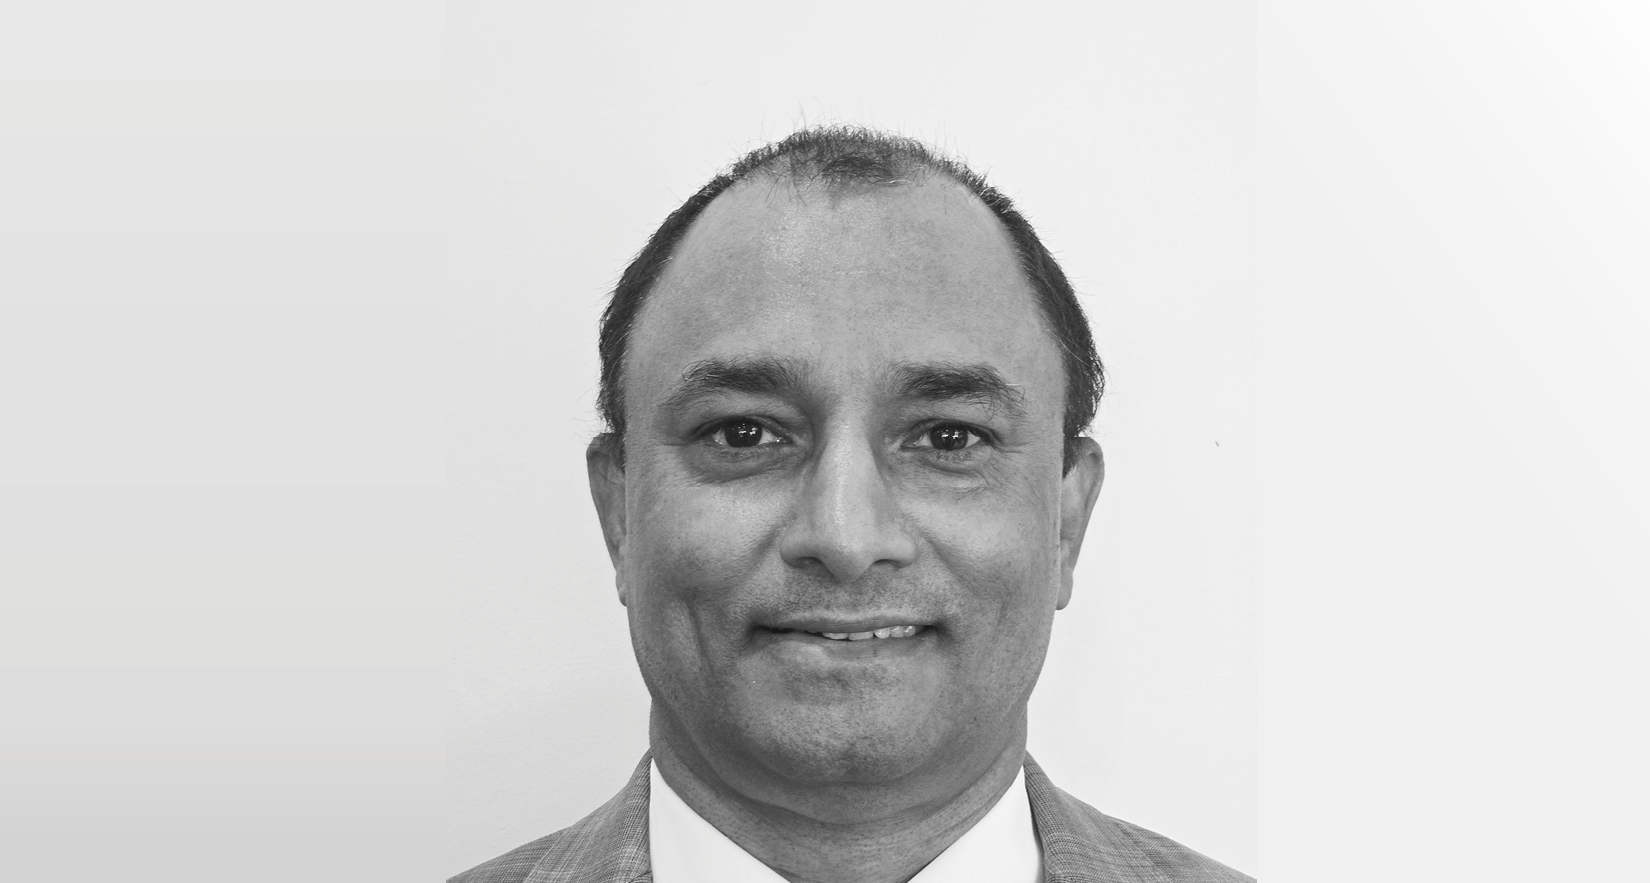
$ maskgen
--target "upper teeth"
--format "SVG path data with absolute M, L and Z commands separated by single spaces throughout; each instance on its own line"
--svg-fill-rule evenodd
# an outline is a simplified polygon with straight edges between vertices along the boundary
M 827 632 L 821 633 L 823 637 L 834 640 L 847 640 L 854 641 L 875 638 L 900 638 L 909 637 L 915 634 L 919 627 L 915 625 L 896 626 L 879 628 L 872 631 L 848 633 L 833 633 Z

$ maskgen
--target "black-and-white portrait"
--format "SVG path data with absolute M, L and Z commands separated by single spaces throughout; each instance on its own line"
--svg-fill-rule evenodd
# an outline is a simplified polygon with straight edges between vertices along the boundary
M 903 779 L 907 803 L 947 803 L 992 768 L 980 758 L 1022 741 L 1059 789 L 1242 871 L 1254 870 L 1253 437 L 1251 432 L 1253 255 L 1252 20 L 1242 8 L 1212 6 L 1195 16 L 1145 3 L 1034 13 L 1042 37 L 976 54 L 980 22 L 894 10 L 873 29 L 855 17 L 798 18 L 799 40 L 754 37 L 735 54 L 705 55 L 696 47 L 730 22 L 683 7 L 641 33 L 625 9 L 568 16 L 514 4 L 455 14 L 453 51 L 478 67 L 457 85 L 459 183 L 449 273 L 462 328 L 454 353 L 463 412 L 455 427 L 460 554 L 454 564 L 449 769 L 455 826 L 449 874 L 575 823 L 619 792 L 650 746 L 657 771 L 703 815 L 702 796 L 675 778 L 673 743 L 712 751 L 682 764 L 751 799 L 776 800 L 771 780 L 723 779 L 729 762 L 775 767 L 818 788 L 875 777 Z M 892 654 L 902 644 L 922 651 L 828 697 L 796 679 L 841 680 L 853 669 L 798 663 L 793 654 Z M 1083 404 L 1091 354 L 1105 365 L 1105 391 L 1091 421 Z M 1034 682 L 1024 736 L 1015 710 Z M 624 32 L 624 64 L 606 58 Z M 787 859 L 755 850 L 779 871 Z
M 293 0 L 281 4 L 73 0 L 9 8 L 0 31 L 0 880 L 787 881 L 1635 879 L 1650 812 L 1646 516 L 1650 199 L 1645 13 L 1631 4 L 1305 3 L 1180 0 L 1011 4 Z

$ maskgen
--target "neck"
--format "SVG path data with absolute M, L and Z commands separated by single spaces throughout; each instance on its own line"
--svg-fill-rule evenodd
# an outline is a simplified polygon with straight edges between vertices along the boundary
M 995 805 L 1021 770 L 1025 757 L 1026 719 L 1023 709 L 1010 725 L 1006 741 L 969 758 L 948 759 L 934 779 L 919 775 L 878 788 L 871 786 L 841 788 L 799 787 L 789 796 L 770 781 L 763 782 L 764 800 L 749 795 L 752 788 L 732 784 L 687 740 L 678 738 L 655 706 L 650 728 L 653 756 L 662 777 L 691 808 L 746 851 L 792 883 L 904 883 L 969 830 Z

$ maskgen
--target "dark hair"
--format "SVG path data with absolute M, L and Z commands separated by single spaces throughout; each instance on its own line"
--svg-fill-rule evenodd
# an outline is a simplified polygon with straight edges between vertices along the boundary
M 623 375 L 628 342 L 638 314 L 692 223 L 714 199 L 735 184 L 760 173 L 801 183 L 819 181 L 829 185 L 896 186 L 935 174 L 954 180 L 979 198 L 1003 224 L 1062 355 L 1066 383 L 1063 433 L 1067 440 L 1063 465 L 1068 470 L 1075 461 L 1073 441 L 1092 422 L 1104 385 L 1104 373 L 1084 313 L 1062 269 L 1012 202 L 964 164 L 934 152 L 916 140 L 862 128 L 836 126 L 806 129 L 747 154 L 726 171 L 716 176 L 671 213 L 624 271 L 602 316 L 599 338 L 601 373 L 598 409 L 611 431 L 603 437 L 618 444 L 620 461 L 625 430 Z

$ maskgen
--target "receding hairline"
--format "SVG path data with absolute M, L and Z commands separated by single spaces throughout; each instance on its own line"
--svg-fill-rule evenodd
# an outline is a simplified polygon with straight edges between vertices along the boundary
M 984 181 L 965 165 L 931 149 L 920 141 L 900 135 L 860 127 L 832 126 L 801 132 L 746 154 L 722 174 L 736 183 L 757 175 L 782 175 L 798 181 L 807 180 L 866 184 L 897 183 L 903 178 L 939 172 L 957 180 Z
M 682 235 L 654 283 L 652 292 L 637 308 L 629 339 L 639 340 L 643 328 L 652 328 L 662 304 L 682 296 L 703 296 L 702 286 L 712 291 L 725 280 L 724 271 L 739 275 L 745 267 L 759 267 L 772 246 L 758 245 L 740 225 L 749 222 L 768 232 L 790 225 L 792 218 L 833 213 L 850 200 L 891 201 L 923 198 L 915 195 L 924 192 L 940 204 L 917 205 L 919 211 L 946 215 L 985 236 L 972 251 L 954 257 L 963 267 L 976 260 L 1001 261 L 1000 267 L 977 265 L 966 273 L 972 278 L 1000 273 L 1005 288 L 994 293 L 1001 298 L 1020 298 L 1042 325 L 1049 345 L 1062 352 L 1062 343 L 1041 309 L 1035 286 L 1025 274 L 1010 231 L 981 198 L 962 183 L 939 171 L 935 177 L 858 193 L 853 184 L 803 181 L 792 188 L 783 172 L 775 178 L 750 176 L 728 187 L 707 204 Z M 912 261 L 941 248 L 958 235 L 956 229 L 925 220 L 913 226 L 910 241 Z M 766 208 L 753 211 L 749 200 L 761 201 Z M 808 243 L 832 242 L 829 238 L 803 238 Z M 861 220 L 879 224 L 875 214 Z M 637 357 L 627 346 L 626 361 Z M 820 200 L 823 191 L 831 195 Z
M 833 210 L 853 201 L 889 199 L 937 194 L 940 200 L 958 200 L 954 204 L 973 216 L 973 221 L 999 244 L 1010 261 L 1019 263 L 1011 232 L 985 201 L 967 185 L 942 169 L 928 169 L 923 174 L 897 181 L 877 182 L 796 178 L 781 171 L 753 173 L 731 184 L 708 203 L 683 233 L 655 282 L 655 287 L 665 284 L 678 260 L 686 251 L 703 244 L 701 237 L 728 218 L 728 212 L 745 210 L 728 207 L 730 203 L 754 195 L 779 214 L 808 210 L 820 199 Z M 1022 271 L 1019 275 L 1029 289 L 1031 284 Z
M 762 165 L 754 167 L 731 183 L 728 191 L 759 181 L 788 182 L 799 188 L 815 188 L 835 190 L 882 189 L 925 184 L 938 181 L 967 189 L 958 176 L 941 165 L 916 157 L 898 157 L 881 167 L 851 162 L 851 156 L 822 163 L 788 154 L 777 157 Z
M 979 192 L 971 170 L 943 157 L 929 153 L 918 143 L 895 142 L 877 162 L 862 162 L 863 157 L 853 154 L 822 158 L 815 153 L 778 153 L 759 162 L 742 161 L 723 174 L 732 178 L 703 208 L 689 225 L 671 253 L 672 257 L 701 224 L 704 216 L 717 210 L 729 197 L 747 193 L 754 188 L 768 188 L 770 193 L 787 193 L 804 201 L 823 195 L 834 204 L 839 199 L 914 191 L 932 186 L 949 195 L 962 197 L 992 221 L 990 226 L 1008 236 L 1008 228 Z

